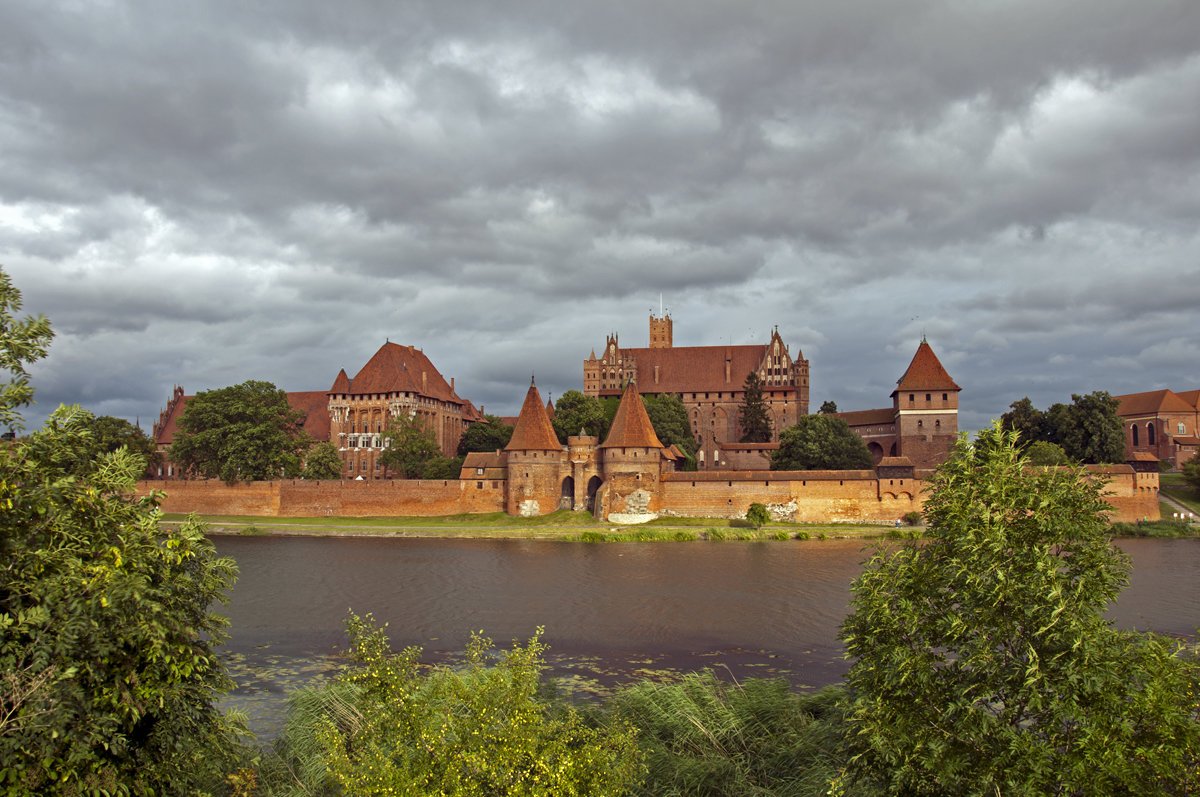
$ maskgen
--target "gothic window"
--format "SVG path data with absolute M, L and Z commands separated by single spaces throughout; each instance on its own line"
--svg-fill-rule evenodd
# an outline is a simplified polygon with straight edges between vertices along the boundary
M 1177 433 L 1181 435 L 1185 434 L 1186 430 L 1185 424 L 1182 422 L 1177 422 Z
M 1153 423 L 1147 423 L 1147 444 L 1153 447 L 1156 443 L 1155 438 L 1155 431 Z
M 1139 429 L 1137 425 L 1133 423 L 1132 428 L 1132 443 L 1135 447 L 1139 445 Z

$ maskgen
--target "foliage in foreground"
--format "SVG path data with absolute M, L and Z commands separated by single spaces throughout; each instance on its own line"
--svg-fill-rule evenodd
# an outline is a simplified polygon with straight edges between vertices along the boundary
M 734 797 L 743 795 L 787 797 L 824 794 L 844 763 L 837 700 L 840 690 L 833 687 L 811 695 L 797 694 L 782 680 L 751 679 L 742 684 L 722 683 L 710 672 L 691 674 L 676 683 L 641 682 L 618 692 L 607 709 L 633 725 L 646 756 L 647 775 L 630 793 L 643 797 Z M 877 794 L 867 782 L 844 794 Z
M 166 534 L 158 528 L 155 496 L 135 500 L 131 489 L 147 463 L 124 447 L 102 452 L 104 426 L 78 407 L 62 407 L 31 438 L 0 448 L 0 714 L 0 792 L 8 795 L 81 793 L 190 794 L 218 786 L 237 754 L 236 727 L 216 710 L 214 700 L 229 685 L 212 649 L 222 637 L 224 621 L 209 609 L 224 596 L 236 573 L 232 560 L 218 558 L 194 521 Z M 16 420 L 16 407 L 31 400 L 22 365 L 43 355 L 51 333 L 44 320 L 15 322 L 8 311 L 19 307 L 19 295 L 0 271 L 0 366 L 15 377 L 0 394 L 0 419 Z
M 855 745 L 853 773 L 883 780 L 894 794 L 1183 794 L 1200 787 L 1200 710 L 1195 693 L 1196 668 L 1169 639 L 1114 630 L 1101 614 L 1127 583 L 1128 560 L 1110 544 L 1102 486 L 1079 469 L 1031 469 L 1018 448 L 1016 433 L 985 429 L 975 446 L 963 439 L 935 477 L 925 512 L 928 528 L 924 544 L 877 552 L 853 587 L 852 610 L 841 631 L 853 664 L 847 680 L 849 729 Z
M 371 618 L 352 616 L 347 623 L 356 667 L 347 670 L 319 697 L 308 696 L 295 703 L 274 771 L 267 774 L 278 783 L 273 792 L 370 794 L 515 795 L 619 795 L 642 771 L 633 731 L 619 723 L 589 726 L 575 710 L 539 699 L 544 650 L 540 630 L 529 642 L 493 659 L 492 641 L 474 634 L 467 648 L 467 665 L 461 670 L 439 667 L 423 675 L 418 669 L 416 647 L 391 654 L 384 629 L 375 627 Z

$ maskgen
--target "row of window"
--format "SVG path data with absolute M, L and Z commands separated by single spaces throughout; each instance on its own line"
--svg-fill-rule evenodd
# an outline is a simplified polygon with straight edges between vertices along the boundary
M 932 393 L 925 393 L 924 399 L 927 403 L 932 401 Z M 910 403 L 915 403 L 915 394 L 910 392 L 908 399 Z M 948 393 L 943 392 L 941 396 L 941 399 L 943 402 L 948 401 Z

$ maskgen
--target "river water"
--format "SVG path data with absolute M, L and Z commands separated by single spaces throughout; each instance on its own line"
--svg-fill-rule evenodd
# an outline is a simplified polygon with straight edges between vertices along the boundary
M 440 539 L 217 537 L 217 552 L 236 559 L 241 575 L 224 612 L 232 621 L 224 655 L 238 686 L 230 703 L 249 712 L 254 729 L 268 737 L 279 725 L 285 694 L 297 688 L 321 682 L 337 665 L 348 610 L 384 621 L 395 647 L 420 646 L 427 662 L 448 661 L 463 650 L 470 632 L 481 630 L 501 647 L 527 638 L 544 625 L 550 672 L 568 694 L 601 695 L 623 680 L 710 667 L 731 677 L 784 677 L 797 687 L 820 687 L 841 681 L 847 667 L 836 635 L 849 603 L 849 584 L 860 571 L 865 554 L 862 541 L 615 543 Z M 1119 627 L 1193 637 L 1200 620 L 1200 540 L 1121 540 L 1134 565 L 1131 583 L 1109 614 Z

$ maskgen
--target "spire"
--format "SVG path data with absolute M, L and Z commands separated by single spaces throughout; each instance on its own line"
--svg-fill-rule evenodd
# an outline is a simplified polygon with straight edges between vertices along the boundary
M 509 444 L 505 447 L 505 451 L 550 450 L 558 451 L 562 449 L 535 384 L 532 381 L 516 423 Z
M 626 387 L 622 396 L 607 437 L 600 448 L 626 447 L 662 449 L 663 445 L 659 440 L 649 419 L 635 383 L 631 381 Z
M 896 390 L 892 393 L 907 390 L 961 390 L 949 375 L 924 337 L 903 376 L 898 381 Z

